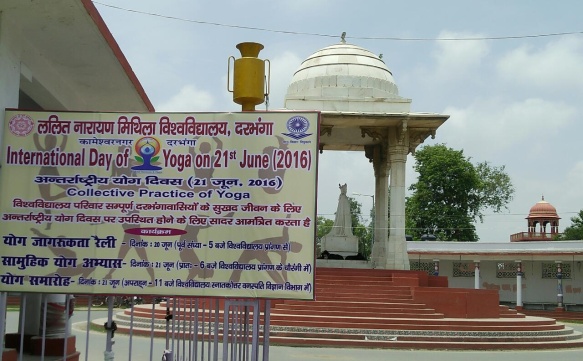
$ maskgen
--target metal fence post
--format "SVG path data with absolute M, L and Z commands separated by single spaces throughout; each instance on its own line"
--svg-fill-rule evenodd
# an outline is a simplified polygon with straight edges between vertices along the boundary
M 0 358 L 2 357 L 4 350 L 4 343 L 6 318 L 7 306 L 7 292 L 0 292 L 0 337 L 2 337 L 2 339 L 0 339 Z
M 114 321 L 113 323 L 113 314 L 114 300 L 114 296 L 110 296 L 107 298 L 108 310 L 108 314 L 107 321 L 104 326 L 107 332 L 106 341 L 106 349 L 104 352 L 104 361 L 113 361 L 115 357 L 112 347 L 114 343 L 113 336 L 114 338 L 114 333 L 117 327 Z

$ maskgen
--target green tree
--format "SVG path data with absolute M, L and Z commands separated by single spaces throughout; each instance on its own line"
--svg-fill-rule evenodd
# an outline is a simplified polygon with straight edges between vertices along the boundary
M 561 240 L 583 240 L 583 210 L 580 210 L 578 214 L 570 219 L 572 223 L 571 226 L 567 227 L 559 238 Z
M 316 245 L 316 249 L 317 255 L 320 255 L 321 251 L 321 241 L 324 236 L 329 233 L 332 228 L 334 221 L 330 219 L 328 219 L 322 216 L 318 216 L 317 219 L 317 224 Z
M 426 146 L 415 153 L 416 162 L 414 168 L 419 175 L 417 183 L 410 185 L 412 195 L 406 201 L 406 221 L 407 233 L 418 239 L 425 233 L 435 234 L 442 241 L 475 241 L 479 240 L 475 227 L 475 220 L 483 221 L 483 210 L 490 209 L 494 212 L 500 212 L 513 197 L 514 189 L 510 178 L 505 172 L 504 166 L 498 167 L 491 166 L 487 161 L 475 165 L 463 154 L 463 150 L 458 151 L 441 144 L 431 146 Z
M 475 167 L 480 180 L 480 185 L 478 193 L 482 207 L 481 209 L 490 209 L 497 213 L 507 208 L 506 205 L 513 199 L 514 189 L 510 177 L 505 172 L 505 166 L 495 167 L 490 165 L 489 162 L 483 162 L 477 164 Z M 483 221 L 483 214 L 480 211 L 478 215 L 480 221 Z
M 352 223 L 352 230 L 354 235 L 357 236 L 359 240 L 358 251 L 365 259 L 368 259 L 370 255 L 372 246 L 372 234 L 370 228 L 365 225 L 361 223 L 361 204 L 354 199 L 355 198 L 348 197 L 350 202 L 350 208 Z

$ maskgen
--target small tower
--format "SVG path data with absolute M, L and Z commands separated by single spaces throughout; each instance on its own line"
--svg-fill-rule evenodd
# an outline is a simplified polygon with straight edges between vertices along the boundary
M 530 241 L 551 241 L 558 235 L 559 219 L 556 208 L 552 205 L 544 200 L 544 195 L 541 200 L 534 205 L 530 210 L 529 215 L 526 217 L 528 225 L 528 232 L 523 232 L 511 235 L 511 242 Z

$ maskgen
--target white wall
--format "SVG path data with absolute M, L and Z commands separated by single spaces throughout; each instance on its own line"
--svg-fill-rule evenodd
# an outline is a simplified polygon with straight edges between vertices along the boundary
M 16 108 L 18 105 L 20 78 L 20 70 L 19 51 L 16 42 L 9 35 L 7 28 L 10 25 L 3 19 L 6 15 L 0 11 L 0 150 L 2 146 L 4 123 L 4 108 Z
M 542 279 L 542 265 L 543 261 L 523 261 L 522 263 L 524 275 L 522 281 L 523 289 L 522 298 L 524 303 L 547 303 L 552 304 L 557 302 L 557 297 L 558 283 L 556 279 Z M 490 288 L 499 290 L 500 298 L 500 302 L 516 302 L 516 278 L 496 278 L 498 261 L 480 261 L 480 287 L 483 289 Z M 571 265 L 571 279 L 563 279 L 563 304 L 576 304 L 583 305 L 583 279 L 582 262 L 577 261 L 573 262 L 563 262 Z M 474 277 L 453 277 L 453 262 L 459 262 L 461 261 L 440 260 L 440 276 L 447 276 L 449 281 L 449 286 L 455 288 L 474 288 Z M 433 262 L 433 259 L 421 259 L 420 262 Z M 555 263 L 552 261 L 544 261 L 546 263 Z

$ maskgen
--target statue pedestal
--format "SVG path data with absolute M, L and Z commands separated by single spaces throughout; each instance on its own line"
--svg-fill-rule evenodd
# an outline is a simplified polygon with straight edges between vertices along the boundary
M 354 256 L 358 254 L 358 237 L 351 235 L 349 236 L 327 235 L 322 238 L 322 242 L 321 246 L 322 252 L 327 251 L 331 254 L 336 254 L 341 256 L 345 258 L 348 256 Z

